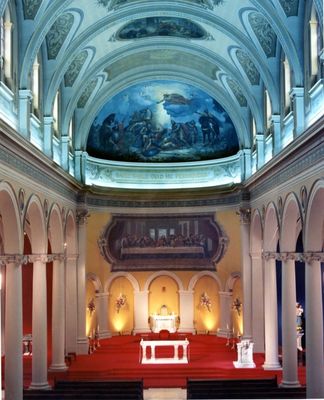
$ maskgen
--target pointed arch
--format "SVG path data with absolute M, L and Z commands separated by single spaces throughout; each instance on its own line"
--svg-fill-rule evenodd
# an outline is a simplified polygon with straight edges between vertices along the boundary
M 284 203 L 281 223 L 280 240 L 280 247 L 281 251 L 285 251 L 294 252 L 296 249 L 296 244 L 298 236 L 302 228 L 302 218 L 301 207 L 298 199 L 295 193 L 289 193 L 286 198 Z
M 58 205 L 54 203 L 51 208 L 49 213 L 48 228 L 48 237 L 51 243 L 52 253 L 63 253 L 64 244 L 63 229 L 62 217 L 60 209 Z
M 214 273 L 210 271 L 200 271 L 200 272 L 196 274 L 190 279 L 188 287 L 188 291 L 193 291 L 198 280 L 203 277 L 206 276 L 208 276 L 215 280 L 217 284 L 220 291 L 222 291 L 223 287 L 222 283 L 219 277 Z
M 24 231 L 28 233 L 31 245 L 32 253 L 37 254 L 44 254 L 47 249 L 47 237 L 46 226 L 43 208 L 40 200 L 37 195 L 33 194 L 28 200 L 24 217 Z
M 276 252 L 277 248 L 277 244 L 279 239 L 279 221 L 277 208 L 273 202 L 268 204 L 266 209 L 264 223 L 264 241 L 263 245 L 264 251 Z
M 323 251 L 324 233 L 324 206 L 323 208 L 324 200 L 324 180 L 323 179 L 316 181 L 311 189 L 308 201 L 306 212 L 305 222 L 304 237 L 304 251 L 314 251 L 319 252 Z

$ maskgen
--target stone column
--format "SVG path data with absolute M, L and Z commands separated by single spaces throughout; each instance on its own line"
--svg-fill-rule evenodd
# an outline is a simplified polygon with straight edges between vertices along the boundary
M 276 269 L 275 260 L 275 254 L 266 253 L 265 257 L 264 280 L 265 284 L 264 289 L 264 303 L 265 325 L 265 362 L 263 365 L 264 370 L 276 370 L 281 369 L 278 357 L 278 322 L 277 299 Z
M 69 145 L 70 141 L 69 136 L 61 136 L 61 166 L 65 171 L 69 172 Z
M 96 296 L 98 308 L 97 311 L 98 318 L 99 334 L 99 338 L 108 338 L 112 336 L 112 335 L 108 327 L 108 299 L 109 293 L 107 292 L 105 293 L 97 293 Z
M 220 298 L 220 327 L 217 332 L 217 336 L 224 337 L 228 338 L 232 336 L 233 330 L 233 322 L 231 309 L 232 305 L 232 292 L 219 292 Z
M 147 291 L 135 291 L 134 294 L 134 310 L 135 314 L 134 319 L 134 324 L 135 324 L 133 333 L 135 334 L 141 332 L 141 333 L 146 332 L 150 332 L 150 330 L 148 320 L 148 293 L 150 293 L 146 290 Z
M 65 293 L 66 297 L 66 352 L 77 352 L 77 316 L 78 312 L 77 293 L 77 270 L 78 254 L 68 254 L 66 258 L 66 267 L 65 271 L 66 281 L 66 289 Z
M 295 265 L 295 259 L 286 254 L 282 253 L 281 257 L 282 261 L 282 353 L 283 369 L 281 386 L 286 387 L 299 387 L 298 374 L 297 345 L 296 316 L 296 288 Z
M 305 121 L 304 114 L 305 116 L 304 103 L 304 88 L 302 87 L 295 87 L 291 89 L 290 94 L 293 108 L 294 118 L 294 131 L 295 136 L 299 136 L 300 134 L 304 132 L 305 125 Z
M 240 160 L 241 166 L 241 172 L 242 170 L 241 177 L 242 181 L 250 177 L 252 173 L 251 150 L 252 149 L 243 149 L 240 154 L 241 154 Z
M 242 271 L 243 289 L 243 339 L 252 339 L 252 273 L 250 253 L 250 220 L 251 212 L 249 208 L 240 208 L 240 220 L 241 242 Z
M 306 296 L 305 301 L 306 305 L 305 309 L 306 327 L 307 331 L 306 336 L 306 385 L 307 389 L 306 398 L 324 398 L 324 370 L 323 347 L 323 317 L 322 294 L 322 283 L 321 264 L 324 260 L 312 254 L 305 254 L 305 291 Z
M 53 117 L 51 116 L 46 116 L 44 117 L 43 118 L 43 126 L 44 124 L 43 131 L 43 151 L 46 156 L 51 159 L 53 158 Z
M 86 334 L 86 255 L 87 235 L 86 226 L 87 218 L 89 215 L 87 209 L 81 209 L 77 211 L 78 236 L 79 254 L 77 272 L 77 283 L 78 305 L 78 322 L 77 327 L 78 331 L 77 335 L 78 353 L 81 354 L 88 354 L 88 342 Z
M 194 333 L 195 329 L 193 323 L 194 317 L 193 310 L 194 312 L 193 295 L 193 291 L 191 290 L 186 291 L 184 290 L 179 290 L 180 302 L 180 325 L 178 331 L 179 332 L 190 332 Z
M 52 362 L 50 366 L 50 371 L 64 371 L 68 368 L 65 363 L 65 278 L 65 273 L 64 258 L 63 254 L 53 255 L 53 281 L 52 304 Z
M 282 145 L 281 136 L 280 117 L 280 115 L 272 115 L 272 119 L 271 119 L 273 130 L 273 153 L 274 155 L 278 154 L 281 150 Z
M 263 267 L 263 263 L 261 253 L 251 253 L 252 280 L 252 333 L 254 345 L 253 348 L 254 352 L 264 352 L 264 288 Z
M 4 64 L 4 73 L 5 79 L 10 86 L 12 89 L 12 64 L 13 60 L 12 45 L 12 35 L 13 23 L 10 21 L 4 21 L 4 41 L 5 39 L 4 47 L 7 51 L 8 48 L 10 53 L 9 56 Z
M 264 135 L 259 133 L 259 134 L 256 135 L 256 139 L 257 155 L 257 169 L 259 169 L 264 165 L 265 155 L 265 144 Z
M 48 370 L 47 363 L 47 291 L 46 268 L 46 263 L 48 259 L 48 256 L 44 254 L 34 255 L 29 256 L 29 261 L 33 263 L 33 288 L 32 311 L 32 338 L 33 342 L 32 357 L 32 381 L 29 389 L 41 389 L 46 390 L 51 388 L 48 383 L 47 370 Z
M 30 138 L 30 120 L 31 106 L 32 92 L 29 90 L 21 90 L 23 89 L 19 90 L 19 128 L 20 134 L 29 140 Z
M 5 392 L 6 400 L 23 400 L 23 374 L 22 351 L 22 275 L 21 264 L 26 262 L 24 256 L 19 255 L 1 256 L 1 263 L 6 265 L 5 314 L 5 353 L 6 357 L 5 368 Z

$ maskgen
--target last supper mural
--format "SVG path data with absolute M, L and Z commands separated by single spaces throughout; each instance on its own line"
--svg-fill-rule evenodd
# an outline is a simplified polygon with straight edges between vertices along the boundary
M 151 81 L 134 85 L 120 92 L 107 101 L 96 117 L 90 129 L 87 144 L 87 151 L 90 156 L 115 161 L 156 162 L 178 162 L 210 160 L 234 155 L 239 151 L 239 145 L 236 130 L 228 114 L 216 100 L 200 89 L 188 84 L 171 81 Z

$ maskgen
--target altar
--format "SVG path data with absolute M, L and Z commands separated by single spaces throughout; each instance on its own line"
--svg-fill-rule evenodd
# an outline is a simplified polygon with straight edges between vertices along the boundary
M 150 316 L 151 324 L 151 328 L 152 332 L 157 333 L 161 331 L 162 330 L 167 330 L 171 333 L 177 332 L 176 331 L 176 326 L 177 316 L 173 314 L 169 315 L 155 315 L 155 314 Z

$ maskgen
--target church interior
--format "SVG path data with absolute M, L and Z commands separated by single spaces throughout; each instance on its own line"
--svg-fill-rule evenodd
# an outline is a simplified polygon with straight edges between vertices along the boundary
M 0 103 L 0 338 L 1 351 L 0 378 L 2 399 L 21 400 L 34 392 L 44 400 L 53 392 L 53 377 L 68 376 L 79 365 L 94 380 L 101 375 L 112 381 L 101 358 L 105 349 L 111 351 L 110 371 L 134 366 L 132 378 L 144 379 L 144 399 L 170 399 L 169 390 L 174 390 L 172 399 L 191 399 L 185 383 L 172 385 L 172 374 L 183 372 L 187 379 L 202 347 L 209 353 L 198 378 L 212 378 L 218 370 L 223 378 L 272 376 L 277 373 L 279 387 L 289 390 L 304 388 L 306 398 L 324 398 L 324 338 L 323 334 L 324 238 L 324 50 L 323 0 L 1 0 Z M 170 388 L 148 383 L 141 373 L 169 374 Z M 124 351 L 132 342 L 136 347 L 127 360 Z M 172 346 L 174 353 L 164 352 L 161 346 Z M 90 369 L 95 359 L 100 373 Z M 157 389 L 154 397 L 149 397 L 153 386 Z

